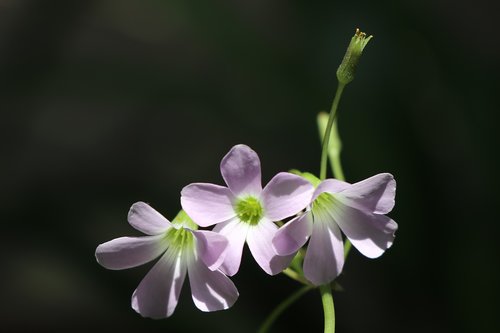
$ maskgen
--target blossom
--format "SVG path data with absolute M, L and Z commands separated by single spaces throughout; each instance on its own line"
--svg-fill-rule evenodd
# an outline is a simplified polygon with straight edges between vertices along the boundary
M 328 179 L 320 182 L 314 192 L 312 201 L 307 212 L 293 219 L 283 226 L 276 234 L 272 242 L 276 253 L 280 255 L 288 255 L 296 253 L 310 238 L 305 257 L 303 267 L 305 277 L 316 286 L 332 282 L 341 273 L 344 263 L 344 255 L 343 242 L 341 231 L 364 256 L 371 258 L 377 258 L 392 245 L 397 227 L 397 223 L 385 215 L 391 211 L 394 205 L 396 182 L 391 174 L 383 173 L 359 182 L 351 184 L 334 179 Z
M 205 183 L 194 183 L 184 187 L 181 193 L 181 204 L 183 208 L 200 226 L 205 227 L 216 224 L 213 230 L 227 237 L 229 242 L 229 248 L 224 261 L 220 269 L 230 277 L 238 271 L 241 261 L 243 247 L 246 242 L 255 260 L 266 273 L 273 275 L 278 273 L 288 266 L 294 255 L 278 256 L 273 249 L 271 242 L 278 228 L 273 221 L 279 221 L 296 214 L 305 208 L 309 204 L 314 188 L 308 181 L 299 176 L 287 172 L 278 173 L 263 189 L 261 182 L 261 167 L 259 158 L 255 151 L 245 145 L 235 145 L 225 156 L 222 160 L 220 166 L 221 174 L 228 187 Z
M 228 243 L 226 237 L 210 231 L 198 231 L 196 225 L 182 210 L 171 223 L 159 213 L 147 204 L 142 202 L 133 204 L 128 214 L 128 222 L 136 229 L 148 235 L 140 237 L 121 237 L 99 245 L 96 250 L 96 256 L 98 263 L 108 269 L 119 270 L 139 266 L 161 256 L 158 261 L 142 280 L 132 296 L 132 308 L 144 317 L 159 318 L 169 317 L 174 311 L 178 302 L 180 292 L 187 273 L 189 278 L 193 302 L 202 311 L 214 311 L 226 309 L 232 306 L 238 297 L 238 292 L 232 281 L 218 269 L 224 258 Z

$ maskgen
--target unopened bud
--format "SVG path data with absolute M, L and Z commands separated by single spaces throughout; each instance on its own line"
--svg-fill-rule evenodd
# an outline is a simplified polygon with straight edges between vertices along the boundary
M 366 36 L 366 34 L 362 32 L 357 28 L 354 36 L 353 36 L 345 54 L 344 58 L 337 71 L 337 78 L 340 83 L 345 84 L 350 83 L 354 78 L 355 72 L 360 58 L 363 50 L 373 36 Z

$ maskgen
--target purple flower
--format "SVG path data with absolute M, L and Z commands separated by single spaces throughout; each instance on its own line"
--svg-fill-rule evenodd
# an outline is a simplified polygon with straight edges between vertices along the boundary
M 341 230 L 356 248 L 365 256 L 371 258 L 379 257 L 392 245 L 397 227 L 396 222 L 384 215 L 392 210 L 394 202 L 396 183 L 392 175 L 384 173 L 372 177 L 354 184 L 350 184 L 334 179 L 328 179 L 321 182 L 317 187 L 313 195 L 313 199 L 307 212 L 295 218 L 283 226 L 276 234 L 273 240 L 273 246 L 277 254 L 282 255 L 294 254 L 310 239 L 304 261 L 304 276 L 315 285 L 321 285 L 333 281 L 342 271 L 344 260 L 343 240 Z
M 181 203 L 183 208 L 200 226 L 205 227 L 216 224 L 213 230 L 227 237 L 229 242 L 229 248 L 221 270 L 231 277 L 238 271 L 241 261 L 243 246 L 246 241 L 253 256 L 262 269 L 267 273 L 271 275 L 277 274 L 287 267 L 294 255 L 277 256 L 271 242 L 278 228 L 272 221 L 278 221 L 298 213 L 309 204 L 314 188 L 310 183 L 301 177 L 288 173 L 278 173 L 262 190 L 261 177 L 261 169 L 259 157 L 252 149 L 245 145 L 235 145 L 221 161 L 220 171 L 228 187 L 204 183 L 196 183 L 185 186 L 181 193 Z
M 232 306 L 238 297 L 238 292 L 232 281 L 218 269 L 223 260 L 228 244 L 226 237 L 210 231 L 196 231 L 197 227 L 182 210 L 171 223 L 154 209 L 145 203 L 138 202 L 131 206 L 128 216 L 128 221 L 136 229 L 148 235 L 141 237 L 121 237 L 99 245 L 96 250 L 97 261 L 106 268 L 116 270 L 129 268 L 141 265 L 161 256 L 158 261 L 140 283 L 132 296 L 132 308 L 144 317 L 159 318 L 169 317 L 174 311 L 178 302 L 180 292 L 187 272 L 189 276 L 192 298 L 196 306 L 203 311 L 214 311 L 226 309 Z

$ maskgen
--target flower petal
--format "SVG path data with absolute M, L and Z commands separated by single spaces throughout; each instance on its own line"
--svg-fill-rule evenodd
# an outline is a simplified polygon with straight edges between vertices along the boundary
M 307 241 L 311 234 L 313 225 L 311 212 L 310 211 L 295 218 L 287 223 L 277 231 L 272 241 L 273 248 L 277 254 L 282 256 L 285 255 L 295 254 Z
M 271 275 L 277 274 L 284 270 L 290 263 L 294 256 L 294 254 L 283 256 L 277 255 L 272 246 L 272 240 L 279 228 L 274 223 L 266 218 L 264 218 L 256 225 L 250 227 L 247 237 L 247 242 L 253 256 L 261 268 L 267 273 Z
M 186 274 L 186 265 L 184 264 L 179 251 L 169 249 L 159 260 L 142 280 L 132 296 L 132 308 L 144 317 L 148 317 L 156 319 L 168 317 L 173 313 L 177 305 L 180 293 Z
M 314 221 L 312 233 L 304 260 L 304 274 L 307 279 L 315 285 L 320 285 L 328 283 L 332 281 L 341 273 L 344 262 L 344 256 L 342 236 L 340 230 L 333 221 L 332 217 L 324 210 L 319 212 L 314 212 Z
M 214 270 L 218 268 L 222 263 L 225 257 L 225 253 L 229 243 L 226 237 L 220 234 L 210 231 L 194 231 L 193 229 L 192 233 L 196 240 L 196 251 L 201 259 L 210 270 Z
M 222 160 L 220 165 L 221 173 L 225 181 L 229 188 L 235 196 L 239 196 L 240 194 L 259 195 L 262 190 L 261 179 L 261 166 L 259 158 L 255 151 L 245 145 L 241 144 L 233 147 L 225 156 Z
M 353 246 L 359 250 L 365 256 L 371 258 L 376 258 L 383 254 L 385 250 L 391 246 L 395 237 L 395 232 L 398 226 L 396 222 L 384 215 L 375 214 L 356 209 L 336 201 L 335 206 L 330 209 L 330 213 L 334 218 L 340 228 L 351 242 Z
M 327 179 L 323 181 L 322 181 L 315 190 L 313 196 L 313 200 L 314 200 L 321 194 L 325 192 L 332 193 L 330 194 L 337 193 L 343 191 L 351 186 L 349 183 L 335 179 Z
M 217 185 L 204 183 L 193 183 L 183 188 L 181 192 L 181 205 L 184 210 L 195 223 L 203 227 L 205 227 L 228 220 L 236 215 L 233 208 L 232 204 L 234 197 L 229 189 L 225 187 Z
M 379 214 L 385 214 L 390 212 L 394 206 L 395 200 L 396 183 L 393 176 L 387 173 L 378 174 L 362 181 L 355 183 L 340 193 L 338 199 L 350 206 L 367 212 Z
M 310 182 L 299 176 L 289 173 L 281 172 L 271 179 L 262 192 L 262 198 L 266 217 L 273 221 L 277 221 L 293 215 L 299 212 L 303 209 L 310 203 L 314 188 Z
M 96 250 L 96 258 L 99 264 L 108 269 L 116 270 L 125 269 L 138 266 L 148 262 L 156 258 L 166 250 L 168 245 L 166 242 L 162 242 L 164 235 L 157 235 L 155 236 L 133 237 L 123 237 L 115 239 L 99 245 Z
M 232 220 L 218 224 L 214 227 L 213 231 L 225 236 L 229 242 L 224 260 L 222 264 L 219 268 L 222 272 L 229 276 L 232 276 L 237 273 L 241 262 L 243 248 L 247 235 L 249 224 L 241 222 L 237 219 L 232 219 Z
M 226 309 L 232 306 L 238 298 L 239 294 L 233 282 L 219 270 L 212 271 L 199 259 L 193 259 L 188 266 L 188 272 L 193 301 L 199 310 L 206 312 L 221 310 Z
M 156 235 L 164 233 L 171 225 L 169 221 L 158 212 L 146 203 L 142 202 L 135 202 L 131 207 L 128 214 L 128 222 L 136 229 L 148 235 Z

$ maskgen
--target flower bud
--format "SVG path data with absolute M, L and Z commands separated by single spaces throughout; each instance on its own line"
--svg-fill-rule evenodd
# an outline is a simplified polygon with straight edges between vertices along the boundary
M 354 78 L 355 72 L 361 55 L 364 48 L 372 37 L 371 35 L 367 37 L 365 33 L 362 32 L 357 28 L 354 36 L 353 36 L 345 54 L 344 58 L 337 71 L 337 78 L 339 82 L 343 84 L 347 84 L 351 82 Z

